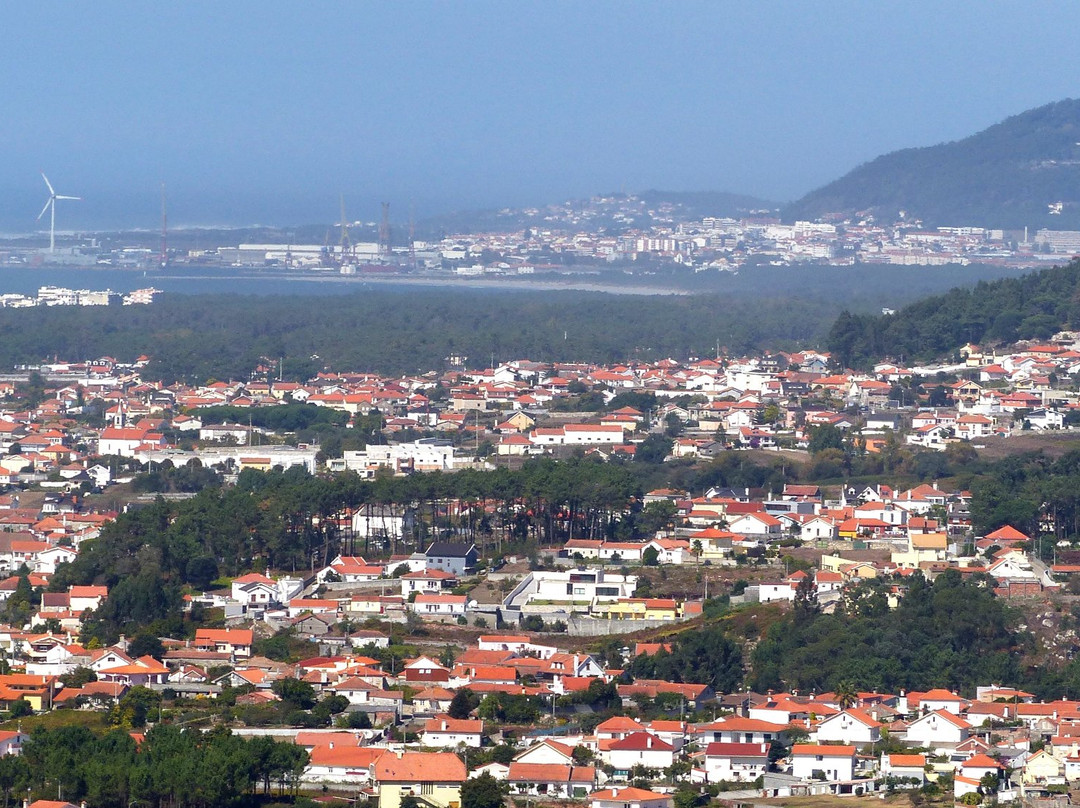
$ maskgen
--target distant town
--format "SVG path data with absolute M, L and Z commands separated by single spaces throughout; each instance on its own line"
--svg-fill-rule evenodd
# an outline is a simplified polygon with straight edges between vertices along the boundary
M 494 217 L 495 230 L 443 235 L 436 239 L 403 235 L 405 228 L 373 223 L 349 222 L 333 226 L 322 243 L 276 241 L 196 248 L 135 246 L 66 234 L 54 250 L 25 246 L 25 240 L 0 249 L 0 265 L 22 266 L 49 265 L 145 268 L 167 264 L 179 266 L 203 265 L 368 275 L 377 274 L 442 273 L 465 277 L 530 275 L 543 272 L 596 271 L 608 266 L 649 273 L 658 265 L 675 265 L 693 272 L 736 271 L 748 265 L 796 266 L 801 264 L 930 266 L 979 264 L 1023 268 L 1045 266 L 1080 253 L 1080 231 L 1043 229 L 1002 230 L 973 226 L 924 227 L 920 221 L 879 222 L 870 217 L 854 220 L 827 219 L 784 224 L 773 211 L 748 211 L 737 217 L 691 217 L 679 204 L 663 203 L 650 207 L 633 194 L 601 197 L 542 208 L 506 209 Z M 353 240 L 349 232 L 375 233 L 374 240 Z

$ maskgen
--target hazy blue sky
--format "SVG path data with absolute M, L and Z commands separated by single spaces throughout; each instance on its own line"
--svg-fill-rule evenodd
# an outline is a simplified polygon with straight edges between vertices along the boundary
M 619 189 L 728 190 L 787 201 L 886 151 L 962 137 L 1017 112 L 1077 94 L 1080 64 L 1075 55 L 1080 4 L 960 2 L 578 2 L 188 2 L 11 3 L 0 14 L 0 227 L 30 230 L 47 194 L 37 172 L 44 168 L 59 192 L 86 197 L 58 208 L 58 227 L 157 226 L 159 182 L 168 184 L 172 221 L 179 223 L 311 223 L 336 219 L 338 193 L 345 192 L 351 218 L 375 219 L 379 199 L 391 200 L 398 221 L 412 198 L 420 216 L 454 209 L 545 202 Z

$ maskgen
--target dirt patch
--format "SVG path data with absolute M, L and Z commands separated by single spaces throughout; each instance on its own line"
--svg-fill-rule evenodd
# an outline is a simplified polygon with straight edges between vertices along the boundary
M 731 593 L 734 583 L 739 580 L 754 583 L 778 580 L 786 575 L 782 564 L 771 563 L 762 565 L 745 564 L 733 567 L 714 565 L 665 565 L 658 567 L 639 567 L 634 570 L 635 574 L 650 581 L 650 597 L 662 597 L 689 600 L 704 598 L 708 581 L 708 597 L 714 597 Z
M 1070 451 L 1080 450 L 1080 434 L 1073 432 L 1030 432 L 1004 438 L 987 438 L 979 441 L 977 450 L 980 456 L 986 459 L 996 460 L 1022 453 L 1041 451 L 1052 457 L 1058 457 Z
M 784 806 L 786 808 L 832 808 L 832 806 L 850 806 L 854 808 L 869 808 L 869 806 L 895 805 L 910 806 L 911 802 L 907 795 L 895 795 L 884 800 L 877 796 L 865 796 L 859 797 L 849 796 L 819 795 L 817 796 L 789 797 L 774 799 L 737 800 L 737 802 L 752 802 L 756 805 Z M 723 793 L 718 798 L 723 802 Z

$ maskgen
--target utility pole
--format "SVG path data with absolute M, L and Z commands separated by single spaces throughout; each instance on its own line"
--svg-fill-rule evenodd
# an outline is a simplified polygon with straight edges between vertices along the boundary
M 346 218 L 344 197 L 343 192 L 340 196 L 340 255 L 339 257 L 341 265 L 347 263 L 347 257 L 352 253 L 352 246 L 348 230 L 348 224 Z
M 391 236 L 389 214 L 390 202 L 383 202 L 381 206 L 382 211 L 381 220 L 379 228 L 379 252 L 383 258 L 389 258 L 391 250 Z
M 408 238 L 409 238 L 409 259 L 410 267 L 415 270 L 416 268 L 415 245 L 415 225 L 414 208 L 412 202 L 410 202 Z
M 167 267 L 167 213 L 165 187 L 165 183 L 161 182 L 161 238 L 159 264 L 161 268 Z

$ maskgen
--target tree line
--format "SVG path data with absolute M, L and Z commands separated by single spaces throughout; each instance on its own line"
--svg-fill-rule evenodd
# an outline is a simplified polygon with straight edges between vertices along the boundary
M 32 794 L 49 799 L 57 797 L 76 804 L 83 800 L 97 808 L 127 808 L 136 803 L 164 808 L 218 808 L 236 804 L 257 793 L 270 794 L 274 788 L 294 795 L 309 756 L 304 749 L 291 743 L 279 743 L 268 737 L 244 739 L 221 727 L 205 732 L 166 725 L 154 726 L 140 742 L 127 732 L 117 729 L 99 737 L 83 726 L 71 725 L 54 729 L 36 728 L 25 743 L 21 756 L 0 757 L 0 789 L 7 804 Z
M 818 339 L 836 312 L 836 303 L 824 298 L 798 302 L 803 317 L 788 317 L 792 301 L 763 298 L 740 303 L 722 295 L 641 296 L 572 292 L 529 293 L 382 289 L 316 298 L 320 317 L 310 317 L 310 307 L 291 296 L 252 297 L 163 295 L 151 305 L 118 308 L 66 307 L 0 310 L 0 367 L 51 361 L 55 355 L 72 362 L 110 355 L 122 361 L 134 361 L 140 353 L 152 358 L 141 374 L 145 379 L 196 383 L 214 379 L 246 379 L 259 364 L 275 377 L 279 368 L 289 380 L 307 380 L 323 369 L 403 375 L 445 368 L 450 354 L 466 355 L 471 367 L 518 358 L 605 363 L 710 355 L 718 340 L 736 352 L 746 352 L 781 343 L 790 345 Z
M 982 463 L 961 452 L 907 454 L 895 444 L 874 455 L 859 450 L 858 441 L 840 440 L 824 426 L 813 433 L 816 451 L 805 465 L 783 458 L 757 458 L 746 452 L 726 452 L 706 463 L 604 462 L 584 455 L 559 461 L 544 457 L 531 458 L 518 469 L 470 470 L 362 479 L 353 472 L 318 478 L 299 468 L 266 472 L 244 470 L 234 486 L 224 486 L 216 476 L 192 498 L 173 501 L 162 499 L 128 511 L 103 528 L 100 537 L 83 543 L 76 561 L 60 567 L 49 584 L 55 592 L 74 584 L 109 585 L 110 597 L 88 624 L 89 635 L 110 642 L 129 623 L 145 626 L 164 619 L 172 629 L 183 629 L 177 616 L 183 586 L 205 591 L 220 578 L 266 569 L 303 575 L 327 565 L 339 554 L 379 557 L 422 550 L 434 539 L 475 543 L 483 556 L 497 557 L 508 551 L 536 555 L 544 548 L 561 547 L 569 538 L 641 539 L 674 524 L 675 510 L 643 502 L 644 493 L 658 487 L 676 488 L 698 497 L 711 488 L 752 489 L 763 495 L 780 491 L 785 483 L 882 472 L 907 475 L 914 481 L 959 473 L 958 484 L 973 490 L 971 512 L 976 531 L 983 534 L 1008 523 L 1035 536 L 1048 524 L 1056 539 L 1080 536 L 1080 452 L 1053 460 L 1037 454 L 998 463 Z M 355 532 L 348 514 L 360 510 L 370 519 L 371 532 Z M 10 609 L 33 608 L 32 592 L 15 593 Z M 157 469 L 148 475 L 156 480 L 181 470 Z
M 909 360 L 953 356 L 965 344 L 1003 344 L 1025 339 L 1045 340 L 1060 330 L 1080 327 L 1080 260 L 1069 264 L 1018 277 L 978 283 L 973 287 L 960 288 L 910 304 L 893 315 L 871 315 L 843 311 L 830 328 L 826 341 L 828 348 L 844 367 L 865 367 L 885 357 Z

